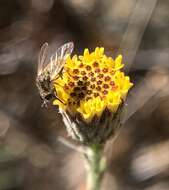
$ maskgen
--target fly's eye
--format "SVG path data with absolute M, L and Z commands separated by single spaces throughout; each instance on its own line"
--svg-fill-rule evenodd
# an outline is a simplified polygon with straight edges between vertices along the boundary
M 45 96 L 45 99 L 49 100 L 53 98 L 53 95 L 51 94 L 49 94 Z

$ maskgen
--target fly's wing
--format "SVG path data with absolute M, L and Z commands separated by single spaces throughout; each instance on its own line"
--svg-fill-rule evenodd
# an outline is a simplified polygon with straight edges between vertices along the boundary
M 49 50 L 49 46 L 48 43 L 44 43 L 42 47 L 41 48 L 39 55 L 38 62 L 38 69 L 37 74 L 38 76 L 41 75 L 47 65 L 47 58 Z
M 69 42 L 63 45 L 59 48 L 57 50 L 55 54 L 51 56 L 50 61 L 50 75 L 52 81 L 58 74 L 59 74 L 63 67 L 65 63 L 66 59 L 72 52 L 74 48 L 74 46 L 73 42 Z

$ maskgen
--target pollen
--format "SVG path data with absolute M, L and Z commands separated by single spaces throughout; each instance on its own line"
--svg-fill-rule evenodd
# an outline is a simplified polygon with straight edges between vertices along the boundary
M 90 122 L 94 116 L 100 117 L 105 109 L 107 109 L 112 112 L 116 112 L 120 104 L 124 101 L 129 90 L 133 85 L 130 81 L 130 78 L 124 74 L 121 70 L 123 68 L 122 57 L 120 54 L 115 60 L 110 57 L 107 57 L 104 53 L 104 48 L 97 48 L 92 52 L 90 54 L 88 49 L 84 49 L 84 54 L 79 56 L 76 55 L 71 58 L 70 55 L 67 59 L 63 71 L 63 75 L 58 78 L 54 81 L 54 88 L 57 98 L 53 103 L 68 112 L 72 115 L 80 114 L 86 122 Z

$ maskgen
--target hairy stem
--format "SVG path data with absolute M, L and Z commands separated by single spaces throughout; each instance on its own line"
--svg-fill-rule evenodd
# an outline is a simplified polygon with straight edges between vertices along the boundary
M 87 153 L 85 155 L 87 163 L 87 190 L 100 190 L 101 186 L 101 183 L 106 166 L 106 162 L 104 157 L 102 155 L 103 150 L 103 146 L 99 144 L 91 144 L 93 145 L 89 146 Z

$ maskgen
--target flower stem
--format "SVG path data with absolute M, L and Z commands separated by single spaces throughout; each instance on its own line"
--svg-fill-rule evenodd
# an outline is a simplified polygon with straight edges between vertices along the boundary
M 106 162 L 104 157 L 102 157 L 103 147 L 102 145 L 98 144 L 91 144 L 93 145 L 89 146 L 87 153 L 85 154 L 87 162 L 87 190 L 100 190 L 101 186 L 101 183 L 106 166 Z

